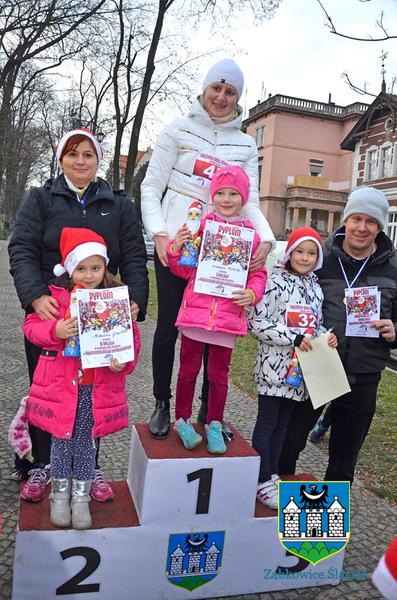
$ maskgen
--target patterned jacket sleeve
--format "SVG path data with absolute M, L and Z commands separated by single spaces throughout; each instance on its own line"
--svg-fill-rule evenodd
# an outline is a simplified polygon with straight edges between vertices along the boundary
M 285 313 L 281 308 L 279 301 L 282 291 L 275 281 L 270 278 L 264 295 L 261 301 L 255 307 L 248 321 L 248 326 L 252 335 L 260 341 L 268 344 L 285 345 L 293 346 L 297 333 L 292 329 L 283 324 Z

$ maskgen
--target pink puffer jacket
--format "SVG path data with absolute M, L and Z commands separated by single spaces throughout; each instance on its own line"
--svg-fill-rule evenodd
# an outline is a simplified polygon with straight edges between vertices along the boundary
M 55 336 L 56 320 L 43 321 L 34 313 L 27 316 L 22 329 L 29 341 L 47 350 L 58 351 L 56 356 L 41 355 L 35 371 L 26 406 L 28 422 L 58 437 L 68 439 L 72 437 L 78 401 L 78 382 L 80 362 L 78 358 L 61 356 L 65 341 Z M 133 324 L 135 359 L 127 364 L 121 373 L 112 372 L 108 367 L 95 368 L 93 387 L 93 403 L 94 425 L 92 433 L 93 438 L 101 437 L 128 427 L 128 412 L 126 386 L 126 376 L 136 368 L 140 346 L 140 335 L 137 326 Z M 49 286 L 50 293 L 60 304 L 60 319 L 63 319 L 70 302 L 69 291 L 59 287 Z
M 177 276 L 189 280 L 184 292 L 182 303 L 177 318 L 176 327 L 189 327 L 244 336 L 247 332 L 247 321 L 244 307 L 240 307 L 230 299 L 193 292 L 197 269 L 178 266 L 178 262 L 181 252 L 175 253 L 171 251 L 173 240 L 167 245 L 167 254 L 171 272 Z M 262 298 L 266 284 L 267 274 L 265 267 L 254 273 L 249 273 L 247 281 L 246 288 L 250 288 L 255 294 L 255 304 Z M 213 213 L 209 213 L 202 221 L 202 228 L 207 220 L 224 221 Z M 248 228 L 255 229 L 248 220 L 233 223 L 233 225 L 243 226 Z M 255 234 L 252 253 L 253 255 L 260 242 L 259 236 Z

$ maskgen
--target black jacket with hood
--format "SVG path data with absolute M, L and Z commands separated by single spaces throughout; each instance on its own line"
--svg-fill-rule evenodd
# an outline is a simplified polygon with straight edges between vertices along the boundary
M 343 251 L 342 244 L 344 238 L 345 228 L 341 226 L 326 242 L 324 248 L 324 258 L 323 267 L 316 273 L 324 294 L 323 312 L 324 326 L 328 328 L 333 327 L 338 340 L 338 350 L 350 383 L 370 382 L 379 379 L 380 372 L 384 369 L 390 356 L 390 350 L 394 345 L 388 343 L 383 338 L 345 337 L 346 319 L 346 307 L 343 301 L 345 294 L 346 283 L 338 258 L 341 260 L 349 282 L 353 280 L 364 261 L 352 258 Z M 380 319 L 391 319 L 397 330 L 397 258 L 392 241 L 381 231 L 376 238 L 376 250 L 364 268 L 359 277 L 354 283 L 354 287 L 367 286 L 377 286 L 381 294 L 381 304 Z
M 148 298 L 148 281 L 146 265 L 147 257 L 140 224 L 137 217 L 134 206 L 123 191 L 113 190 L 110 184 L 102 179 L 92 184 L 84 204 L 80 203 L 75 194 L 69 189 L 62 174 L 54 180 L 47 181 L 43 187 L 32 189 L 22 204 L 18 214 L 16 225 L 9 244 L 10 272 L 14 279 L 16 289 L 23 308 L 28 311 L 32 311 L 31 302 L 41 296 L 49 293 L 48 282 L 54 279 L 53 267 L 61 261 L 59 246 L 61 232 L 63 227 L 82 227 L 91 229 L 103 237 L 107 245 L 109 261 L 108 269 L 114 275 L 119 271 L 122 281 L 129 287 L 130 299 L 135 301 L 140 309 L 138 320 L 144 320 Z

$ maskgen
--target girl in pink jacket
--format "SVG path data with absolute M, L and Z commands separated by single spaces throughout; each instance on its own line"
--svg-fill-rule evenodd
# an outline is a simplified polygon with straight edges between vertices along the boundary
M 42 348 L 26 404 L 28 422 L 52 434 L 51 447 L 51 473 L 52 491 L 50 495 L 50 520 L 54 526 L 86 529 L 92 525 L 89 507 L 91 483 L 95 467 L 96 439 L 129 426 L 126 387 L 126 375 L 134 371 L 140 346 L 139 330 L 133 322 L 135 360 L 122 365 L 113 357 L 109 367 L 82 370 L 80 357 L 68 354 L 65 348 L 66 340 L 73 339 L 78 333 L 77 317 L 70 318 L 71 291 L 75 287 L 90 289 L 115 287 L 121 285 L 107 270 L 108 259 L 106 243 L 102 237 L 89 229 L 77 228 L 63 228 L 59 244 L 63 263 L 54 267 L 54 273 L 60 277 L 49 288 L 52 297 L 56 299 L 60 307 L 58 320 L 42 321 L 36 312 L 28 315 L 23 326 L 24 332 L 29 341 Z
M 190 421 L 196 380 L 201 366 L 205 344 L 209 345 L 208 365 L 207 369 L 209 384 L 208 413 L 205 428 L 207 440 L 207 448 L 209 452 L 219 454 L 226 452 L 226 447 L 223 440 L 221 423 L 228 392 L 228 372 L 236 336 L 245 336 L 247 332 L 247 325 L 244 307 L 256 304 L 262 297 L 266 281 L 266 270 L 263 268 L 253 273 L 249 273 L 245 290 L 235 290 L 232 299 L 194 292 L 194 288 L 197 269 L 179 266 L 178 262 L 185 245 L 191 238 L 191 231 L 184 225 L 177 232 L 175 239 L 168 244 L 167 251 L 170 270 L 176 275 L 189 280 L 184 293 L 176 324 L 181 333 L 180 366 L 176 391 L 176 416 L 175 429 L 187 450 L 196 447 L 202 440 L 202 436 L 196 432 Z M 208 214 L 202 221 L 202 229 L 208 219 L 253 229 L 253 225 L 240 216 L 241 207 L 246 203 L 249 192 L 249 179 L 241 167 L 232 165 L 217 170 L 212 179 L 210 193 L 214 206 L 214 211 Z M 259 236 L 255 233 L 252 254 L 259 244 Z

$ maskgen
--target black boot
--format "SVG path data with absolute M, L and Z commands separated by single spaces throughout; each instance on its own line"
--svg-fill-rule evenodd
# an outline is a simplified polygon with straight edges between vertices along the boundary
M 156 404 L 155 409 L 150 419 L 149 424 L 149 430 L 152 436 L 158 439 L 163 439 L 167 437 L 169 433 L 170 429 L 170 404 L 169 400 L 156 400 Z

